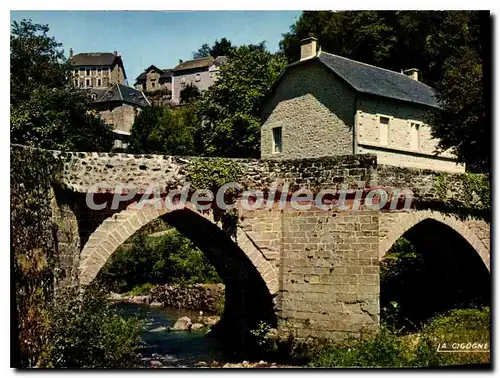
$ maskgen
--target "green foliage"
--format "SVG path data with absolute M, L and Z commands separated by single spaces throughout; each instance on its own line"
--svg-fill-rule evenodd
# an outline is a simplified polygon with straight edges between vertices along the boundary
M 127 292 L 140 285 L 147 284 L 156 285 L 170 283 L 190 284 L 195 283 L 219 283 L 220 280 L 214 268 L 209 263 L 204 254 L 194 246 L 192 242 L 172 228 L 166 235 L 153 237 L 137 236 L 130 241 L 132 246 L 127 248 L 121 247 L 112 255 L 97 277 L 107 288 L 120 293 Z
M 419 68 L 419 80 L 435 88 L 442 111 L 437 111 L 429 118 L 433 136 L 440 139 L 438 148 L 442 151 L 450 150 L 462 161 L 479 170 L 488 172 L 491 140 L 491 134 L 487 122 L 487 115 L 489 98 L 483 87 L 489 73 L 485 69 L 489 55 L 490 21 L 489 12 L 466 11 L 342 11 L 338 12 L 324 11 L 305 11 L 298 20 L 283 37 L 280 47 L 290 63 L 298 61 L 300 56 L 300 40 L 311 35 L 317 37 L 321 50 L 398 72 L 403 68 Z
M 465 212 L 476 211 L 489 213 L 491 210 L 491 194 L 490 179 L 488 175 L 467 172 L 458 176 L 442 173 L 436 177 L 436 190 L 439 198 L 444 201 L 449 208 L 453 208 L 458 212 Z M 453 193 L 455 199 L 451 200 L 449 195 L 455 187 L 459 187 L 460 191 Z
M 180 103 L 183 104 L 187 104 L 192 102 L 200 98 L 201 94 L 197 87 L 193 84 L 191 83 L 186 86 L 180 92 Z
M 170 109 L 160 107 L 152 106 L 144 109 L 136 118 L 132 127 L 129 148 L 130 152 L 135 153 L 151 153 L 175 155 L 187 155 L 192 154 L 194 148 L 192 130 L 197 121 L 196 115 L 191 111 L 189 107 Z
M 410 366 L 411 362 L 402 339 L 398 338 L 393 332 L 382 326 L 379 334 L 375 338 L 360 341 L 351 339 L 336 344 L 320 347 L 317 351 L 313 352 L 313 356 L 309 366 L 314 367 L 391 367 L 398 368 Z
M 420 334 L 402 336 L 382 325 L 380 332 L 376 337 L 364 340 L 357 340 L 351 339 L 337 343 L 325 343 L 311 351 L 311 360 L 309 366 L 314 367 L 387 367 L 391 368 L 412 367 L 429 367 L 484 363 L 489 362 L 489 353 L 441 353 L 437 351 L 438 343 L 443 342 L 457 342 L 462 343 L 473 342 L 489 344 L 491 328 L 489 307 L 482 310 L 455 310 L 432 319 L 423 329 Z
M 193 53 L 193 59 L 195 59 L 212 56 L 213 58 L 217 58 L 219 56 L 226 56 L 230 54 L 235 48 L 230 41 L 223 37 L 220 41 L 216 40 L 212 46 L 210 46 L 206 43 L 202 45 L 200 49 Z
M 49 152 L 30 148 L 11 146 L 10 192 L 11 236 L 11 257 L 13 265 L 13 274 L 15 297 L 14 310 L 17 316 L 13 317 L 13 337 L 18 339 L 17 350 L 13 353 L 19 359 L 13 363 L 18 367 L 33 367 L 38 365 L 41 353 L 48 345 L 47 333 L 49 326 L 47 305 L 52 299 L 55 281 L 59 278 L 57 274 L 58 256 L 55 252 L 53 235 L 56 226 L 52 223 L 52 211 L 50 205 L 50 199 L 52 195 L 52 186 L 57 180 L 57 175 L 60 165 Z
M 485 92 L 484 83 L 488 73 L 485 69 L 484 59 L 488 59 L 486 55 L 489 48 L 487 44 L 491 21 L 488 13 L 468 12 L 450 12 L 443 22 L 442 29 L 450 38 L 440 41 L 437 47 L 442 54 L 441 46 L 454 47 L 445 56 L 442 75 L 436 83 L 437 97 L 442 109 L 433 113 L 430 122 L 432 126 L 432 136 L 439 139 L 438 149 L 442 151 L 451 149 L 458 158 L 468 164 L 469 169 L 484 172 L 490 172 L 491 132 L 487 117 L 489 98 Z
M 13 143 L 49 149 L 85 151 L 110 151 L 113 144 L 113 133 L 92 110 L 91 101 L 84 92 L 73 87 L 72 74 L 64 59 L 61 44 L 47 35 L 49 27 L 24 20 L 19 23 L 14 21 L 12 25 L 10 58 L 11 64 L 11 139 Z
M 44 352 L 41 367 L 63 368 L 121 368 L 131 366 L 135 351 L 141 340 L 140 336 L 143 329 L 142 321 L 134 317 L 123 318 L 112 305 L 108 303 L 104 292 L 95 288 L 86 288 L 83 292 L 73 289 L 63 290 L 57 294 L 50 311 L 50 329 L 48 339 L 48 348 Z
M 221 158 L 213 158 L 215 159 L 206 160 L 200 159 L 194 160 L 190 166 L 186 176 L 187 180 L 192 186 L 195 189 L 208 189 L 215 191 L 223 185 L 228 183 L 237 182 L 242 177 L 243 173 L 240 165 L 236 162 L 234 160 Z
M 260 108 L 264 97 L 274 81 L 279 75 L 286 65 L 284 58 L 279 55 L 269 53 L 265 47 L 265 43 L 257 45 L 241 46 L 233 50 L 228 57 L 228 63 L 221 67 L 220 75 L 215 83 L 204 94 L 198 105 L 199 114 L 202 122 L 197 131 L 197 138 L 205 155 L 231 157 L 257 157 L 259 153 L 260 129 Z
M 154 284 L 148 283 L 144 283 L 136 286 L 126 294 L 132 296 L 136 296 L 149 295 L 151 291 L 155 286 Z

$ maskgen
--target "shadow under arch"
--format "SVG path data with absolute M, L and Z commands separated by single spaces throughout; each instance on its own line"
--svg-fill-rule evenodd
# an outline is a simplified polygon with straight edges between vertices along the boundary
M 231 341 L 232 346 L 239 351 L 244 350 L 249 343 L 249 331 L 256 328 L 261 321 L 273 327 L 277 327 L 277 319 L 274 309 L 273 297 L 276 293 L 278 288 L 276 272 L 272 265 L 261 256 L 259 251 L 248 245 L 248 241 L 244 240 L 236 242 L 210 219 L 210 217 L 192 210 L 190 206 L 180 209 L 168 211 L 164 209 L 157 210 L 150 204 L 138 209 L 137 203 L 132 203 L 125 209 L 107 218 L 92 233 L 82 250 L 79 271 L 80 285 L 86 285 L 92 282 L 106 262 L 116 249 L 138 230 L 159 217 L 192 241 L 208 258 L 225 284 L 225 308 L 220 322 L 212 328 L 213 334 L 223 336 Z M 239 229 L 237 234 L 243 239 L 243 235 Z
M 245 253 L 229 236 L 216 225 L 198 214 L 188 209 L 183 209 L 170 212 L 160 217 L 193 242 L 207 257 L 216 270 L 226 287 L 225 296 L 226 301 L 223 316 L 218 328 L 224 327 L 223 333 L 246 332 L 256 328 L 261 321 L 266 323 L 273 327 L 277 327 L 277 318 L 274 310 L 273 297 L 261 275 Z
M 381 261 L 380 303 L 383 315 L 385 309 L 390 309 L 392 301 L 398 304 L 398 319 L 395 324 L 412 323 L 417 328 L 435 315 L 456 308 L 478 308 L 491 305 L 491 277 L 482 257 L 463 235 L 448 224 L 432 218 L 424 218 L 412 226 L 396 239 Z
M 380 243 L 379 248 L 379 258 L 382 259 L 396 241 L 414 227 L 424 221 L 432 220 L 453 230 L 469 245 L 473 248 L 484 264 L 488 271 L 490 271 L 490 252 L 486 246 L 481 241 L 462 221 L 453 216 L 430 210 L 425 210 L 414 213 L 409 213 L 402 219 L 397 222 L 394 222 L 392 230 Z M 440 227 L 438 224 L 436 227 Z

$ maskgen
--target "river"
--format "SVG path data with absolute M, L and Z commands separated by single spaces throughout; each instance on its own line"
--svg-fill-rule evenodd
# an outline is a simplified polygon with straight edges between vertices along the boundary
M 225 351 L 223 341 L 219 339 L 205 336 L 206 330 L 190 331 L 175 331 L 167 332 L 157 329 L 161 327 L 173 326 L 177 319 L 183 316 L 187 316 L 194 321 L 198 318 L 199 313 L 194 311 L 161 307 L 151 307 L 147 305 L 121 303 L 116 304 L 123 316 L 129 316 L 138 315 L 145 319 L 146 325 L 143 334 L 143 338 L 144 344 L 140 351 L 144 360 L 153 359 L 161 359 L 163 365 L 182 367 L 188 367 L 193 366 L 201 361 L 209 362 L 216 361 L 220 362 L 229 360 L 229 354 Z

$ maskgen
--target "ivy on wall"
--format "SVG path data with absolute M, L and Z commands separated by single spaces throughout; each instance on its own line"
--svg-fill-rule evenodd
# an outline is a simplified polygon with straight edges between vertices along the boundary
M 451 175 L 442 173 L 436 177 L 436 189 L 439 199 L 445 203 L 446 207 L 452 209 L 456 212 L 464 215 L 481 213 L 486 214 L 490 213 L 491 207 L 491 189 L 488 175 L 478 174 L 468 172 L 458 175 Z
M 219 158 L 213 158 L 209 159 L 199 159 L 192 162 L 188 169 L 186 178 L 194 190 L 203 189 L 209 189 L 215 196 L 222 185 L 234 182 L 238 183 L 243 176 L 243 172 L 239 163 L 231 159 Z M 214 218 L 215 222 L 221 221 L 223 231 L 229 235 L 234 236 L 236 232 L 237 220 L 237 214 L 235 210 L 224 210 L 217 207 L 219 206 L 213 206 Z M 226 195 L 225 199 L 226 203 L 234 203 L 238 194 L 237 189 L 229 189 L 225 191 Z
M 17 359 L 13 364 L 20 367 L 36 366 L 47 341 L 46 333 L 48 329 L 48 304 L 53 295 L 56 269 L 58 258 L 54 241 L 54 226 L 51 218 L 52 214 L 50 203 L 52 194 L 52 183 L 58 178 L 59 163 L 50 152 L 36 149 L 17 146 L 11 146 L 11 168 L 10 172 L 11 188 L 10 202 L 11 206 L 11 248 L 12 270 L 14 281 L 15 301 L 12 305 L 17 315 L 13 321 L 17 322 L 15 329 L 18 333 L 19 341 Z

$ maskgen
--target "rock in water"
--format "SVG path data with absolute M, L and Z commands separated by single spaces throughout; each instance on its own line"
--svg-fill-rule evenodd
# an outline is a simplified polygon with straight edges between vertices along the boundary
M 172 330 L 190 330 L 192 326 L 192 323 L 190 318 L 186 317 L 182 317 L 177 320 L 172 328 Z
M 198 330 L 204 327 L 204 325 L 200 323 L 193 323 L 191 329 L 194 330 Z

